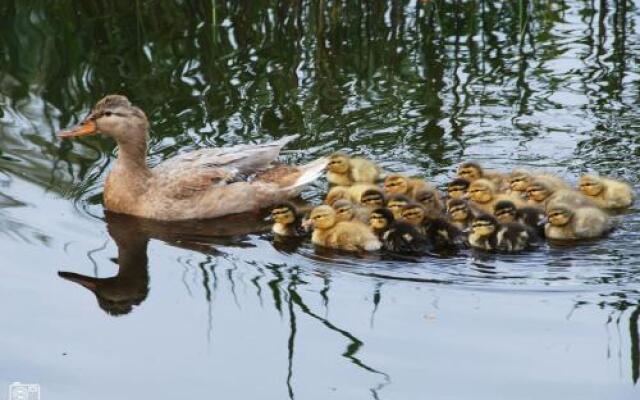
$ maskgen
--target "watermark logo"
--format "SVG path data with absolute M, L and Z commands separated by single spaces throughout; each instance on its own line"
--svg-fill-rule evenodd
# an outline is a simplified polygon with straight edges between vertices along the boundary
M 26 384 L 18 382 L 13 382 L 9 387 L 9 400 L 40 400 L 40 384 Z

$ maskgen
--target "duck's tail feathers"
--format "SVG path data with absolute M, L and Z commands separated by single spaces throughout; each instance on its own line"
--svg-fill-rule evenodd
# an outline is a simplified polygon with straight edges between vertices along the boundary
M 307 164 L 299 166 L 298 169 L 300 173 L 294 182 L 283 189 L 287 191 L 292 190 L 299 190 L 304 186 L 318 179 L 323 173 L 328 163 L 328 157 L 322 157 L 311 162 Z

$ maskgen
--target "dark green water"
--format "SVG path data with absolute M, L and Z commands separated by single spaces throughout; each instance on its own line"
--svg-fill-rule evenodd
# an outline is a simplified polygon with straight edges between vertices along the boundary
M 412 263 L 316 252 L 308 243 L 292 249 L 275 244 L 246 217 L 194 224 L 154 224 L 118 216 L 105 216 L 101 204 L 102 183 L 115 157 L 114 142 L 98 137 L 62 143 L 54 133 L 78 121 L 105 93 L 123 93 L 147 112 L 152 124 L 151 163 L 199 147 L 264 141 L 297 132 L 302 135 L 283 155 L 289 161 L 305 161 L 338 149 L 373 157 L 388 169 L 422 176 L 439 183 L 449 180 L 457 163 L 471 158 L 503 171 L 519 165 L 546 170 L 574 181 L 581 172 L 594 171 L 640 184 L 636 171 L 640 156 L 640 5 L 633 1 L 365 1 L 361 2 L 175 1 L 5 1 L 0 4 L 0 299 L 3 320 L 0 338 L 0 391 L 12 381 L 41 383 L 43 399 L 173 399 L 177 398 L 274 399 L 636 399 L 640 393 L 640 221 L 636 209 L 618 218 L 620 228 L 606 239 L 572 248 L 545 247 L 537 252 L 511 256 L 468 253 L 445 259 L 428 258 Z M 57 275 L 59 270 L 110 279 L 83 282 L 96 286 L 98 295 Z M 326 186 L 321 181 L 303 194 L 315 202 Z

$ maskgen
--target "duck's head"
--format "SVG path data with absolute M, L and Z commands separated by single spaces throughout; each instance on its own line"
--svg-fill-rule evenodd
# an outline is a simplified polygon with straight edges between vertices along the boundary
M 99 101 L 93 108 L 89 114 L 79 125 L 59 133 L 59 137 L 64 138 L 71 138 L 91 135 L 101 133 L 111 137 L 116 140 L 119 144 L 136 143 L 142 143 L 146 144 L 148 137 L 148 130 L 149 124 L 146 116 L 142 110 L 132 105 L 130 101 L 124 96 L 118 95 L 108 95 Z
M 590 175 L 585 175 L 580 178 L 579 184 L 579 188 L 582 193 L 588 196 L 598 196 L 604 189 L 604 185 L 601 179 L 596 176 Z
M 328 168 L 329 171 L 340 174 L 344 174 L 347 173 L 350 167 L 349 164 L 349 157 L 342 153 L 335 153 L 329 156 Z
M 544 202 L 553 192 L 551 186 L 540 180 L 533 180 L 528 186 L 526 190 L 526 195 L 528 199 L 539 203 Z
M 403 207 L 401 216 L 403 220 L 414 226 L 421 226 L 426 218 L 426 212 L 423 206 L 417 203 L 412 202 L 408 204 Z
M 469 217 L 470 211 L 467 202 L 461 199 L 451 199 L 447 204 L 447 211 L 453 221 L 466 221 Z
M 360 200 L 360 203 L 370 209 L 384 207 L 385 202 L 385 198 L 384 194 L 382 190 L 377 188 L 375 189 L 369 189 L 362 193 Z
M 297 211 L 293 205 L 288 203 L 283 203 L 274 207 L 271 211 L 271 216 L 274 222 L 286 225 L 292 224 L 298 219 L 297 215 Z
M 395 219 L 392 212 L 386 208 L 377 208 L 370 213 L 369 220 L 369 224 L 372 229 L 380 231 L 386 229 L 393 223 Z
M 475 217 L 473 221 L 471 227 L 471 234 L 482 237 L 489 236 L 495 232 L 499 224 L 497 220 L 494 217 L 486 214 Z
M 573 212 L 569 206 L 562 204 L 556 204 L 548 210 L 547 209 L 546 216 L 549 224 L 560 227 L 567 225 L 571 220 L 573 216 Z
M 336 224 L 336 213 L 334 209 L 330 206 L 326 205 L 320 205 L 322 206 L 315 207 L 310 214 L 308 222 L 313 228 L 318 229 L 328 229 L 332 227 Z
M 402 175 L 398 174 L 392 174 L 387 177 L 384 182 L 384 192 L 389 195 L 396 194 L 406 194 L 409 189 L 409 182 L 408 178 Z
M 517 209 L 513 202 L 508 200 L 502 200 L 495 204 L 494 209 L 494 215 L 497 220 L 501 223 L 510 223 L 514 221 L 516 217 Z
M 526 191 L 531 179 L 530 173 L 524 170 L 518 169 L 513 170 L 509 177 L 509 185 L 511 190 L 518 192 L 522 192 Z
M 477 203 L 486 203 L 492 200 L 494 196 L 495 190 L 495 185 L 491 181 L 484 179 L 478 179 L 471 183 L 469 187 L 467 195 L 469 199 Z
M 447 193 L 449 198 L 454 199 L 462 199 L 466 194 L 470 184 L 468 180 L 461 178 L 457 178 L 447 184 Z
M 387 202 L 387 207 L 393 214 L 395 219 L 400 219 L 402 216 L 402 211 L 403 207 L 412 201 L 406 196 L 399 194 L 397 194 L 390 197 Z
M 333 203 L 332 206 L 335 211 L 336 215 L 336 220 L 339 222 L 344 221 L 348 221 L 352 220 L 354 216 L 354 212 L 353 205 L 350 201 L 345 199 L 341 199 Z
M 478 163 L 472 162 L 466 162 L 461 164 L 458 168 L 457 173 L 457 177 L 468 180 L 468 181 L 472 182 L 478 179 L 482 178 L 484 173 L 482 167 Z

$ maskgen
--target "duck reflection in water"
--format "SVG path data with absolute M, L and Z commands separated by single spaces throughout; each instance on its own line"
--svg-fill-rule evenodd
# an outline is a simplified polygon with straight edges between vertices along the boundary
M 95 296 L 101 309 L 114 317 L 130 313 L 134 307 L 139 305 L 147 298 L 149 291 L 149 278 L 147 248 L 150 239 L 159 239 L 171 245 L 212 255 L 222 254 L 213 246 L 220 245 L 242 247 L 250 246 L 243 240 L 248 233 L 263 232 L 269 228 L 264 219 L 252 214 L 239 214 L 221 218 L 198 221 L 175 222 L 171 223 L 142 219 L 125 215 L 106 212 L 105 216 L 108 232 L 118 247 L 118 273 L 114 276 L 103 278 L 89 276 L 67 271 L 59 271 L 58 275 L 62 278 L 80 285 L 91 291 Z

